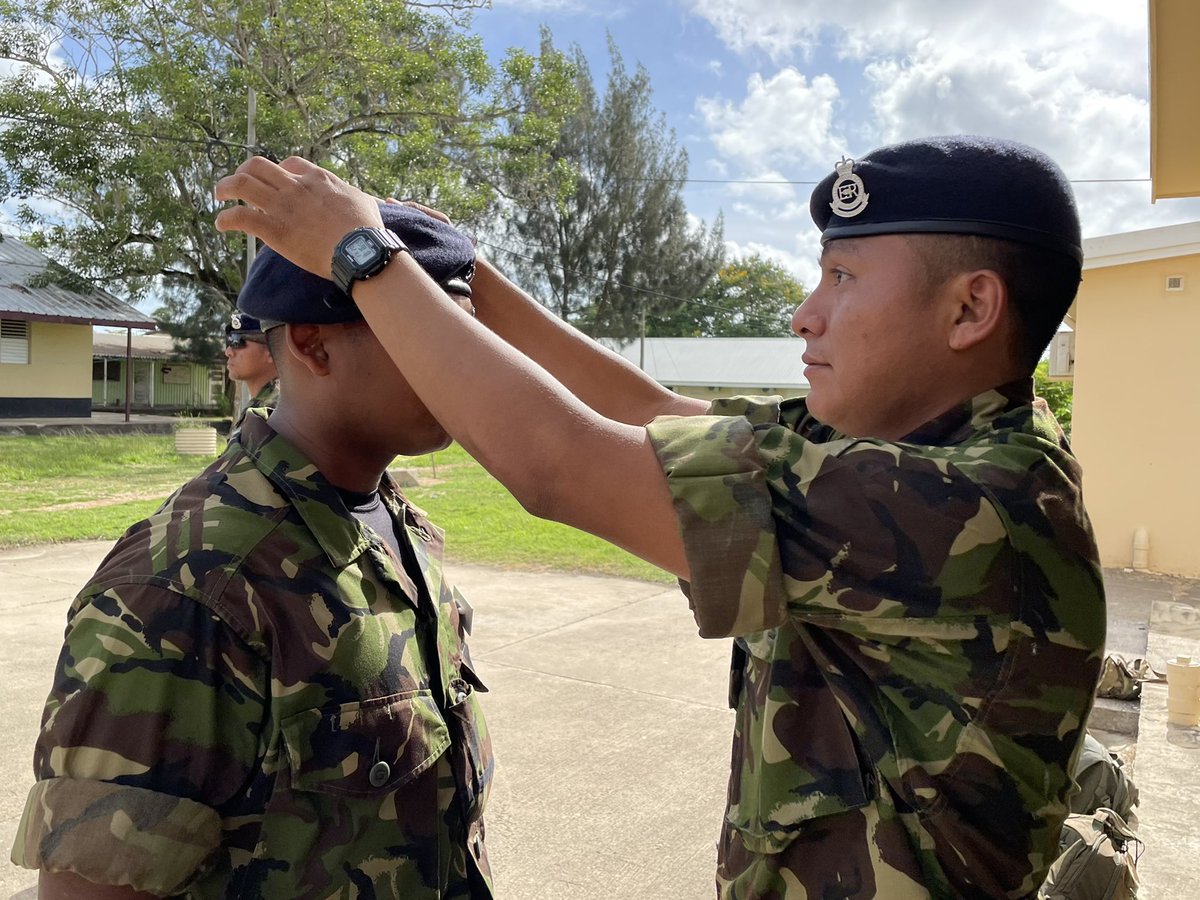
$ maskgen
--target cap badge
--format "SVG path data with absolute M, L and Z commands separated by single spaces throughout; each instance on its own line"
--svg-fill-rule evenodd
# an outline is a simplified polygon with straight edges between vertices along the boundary
M 241 315 L 235 313 L 231 316 L 231 320 L 230 320 L 232 328 L 236 330 L 240 330 L 243 327 Z
M 866 208 L 869 198 L 862 180 L 859 176 L 853 173 L 854 160 L 843 157 L 835 166 L 838 177 L 833 186 L 831 208 L 837 215 L 848 218 L 856 216 Z

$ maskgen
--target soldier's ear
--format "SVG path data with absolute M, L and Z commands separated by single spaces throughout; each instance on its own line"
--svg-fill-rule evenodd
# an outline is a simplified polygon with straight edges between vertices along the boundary
M 999 274 L 991 270 L 984 269 L 965 273 L 954 277 L 948 285 L 955 304 L 954 318 L 948 338 L 950 349 L 961 351 L 970 349 L 997 335 L 1002 333 L 1008 306 L 1007 286 Z
M 324 345 L 323 331 L 319 325 L 303 324 L 287 324 L 286 329 L 286 337 L 289 354 L 313 374 L 320 377 L 329 374 L 329 364 L 328 355 Z

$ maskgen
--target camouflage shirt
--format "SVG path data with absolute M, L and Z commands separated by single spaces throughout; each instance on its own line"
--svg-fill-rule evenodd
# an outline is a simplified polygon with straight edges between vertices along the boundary
M 272 379 L 265 384 L 246 404 L 233 424 L 230 431 L 229 442 L 234 441 L 240 433 L 249 410 L 257 408 L 265 408 L 268 412 L 273 411 L 279 404 L 279 386 L 278 379 Z
M 442 576 L 442 534 L 385 479 L 380 492 L 399 529 L 404 560 L 398 560 L 382 538 L 349 515 L 335 488 L 257 413 L 248 415 L 239 442 L 120 539 L 70 609 L 64 645 L 35 753 L 35 778 L 12 854 L 15 864 L 52 871 L 69 870 L 96 882 L 191 898 L 488 898 L 492 895 L 480 816 L 493 772 L 490 744 L 474 692 L 481 690 L 461 635 L 458 597 Z
M 896 442 L 847 438 L 813 420 L 802 401 L 739 398 L 714 404 L 711 416 L 659 419 L 648 428 L 675 499 L 692 575 L 687 590 L 702 636 L 736 636 L 730 700 L 737 709 L 727 812 L 719 849 L 718 884 L 724 898 L 879 897 L 1025 897 L 1034 894 L 1053 858 L 1071 787 L 1070 766 L 1085 733 L 1105 638 L 1105 610 L 1098 556 L 1080 493 L 1080 470 L 1051 414 L 1026 380 L 981 394 Z

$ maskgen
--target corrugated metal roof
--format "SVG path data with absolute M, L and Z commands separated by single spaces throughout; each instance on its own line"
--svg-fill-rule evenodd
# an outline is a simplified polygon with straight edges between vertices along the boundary
M 645 372 L 663 385 L 721 387 L 753 390 L 776 388 L 808 389 L 809 385 L 803 374 L 804 364 L 801 358 L 806 346 L 802 338 L 646 338 L 645 343 Z M 608 341 L 603 342 L 637 365 L 641 351 L 639 340 L 634 340 L 618 346 Z
M 175 337 L 164 333 L 134 334 L 132 338 L 132 357 L 136 359 L 181 360 L 183 355 L 175 347 Z M 116 358 L 125 359 L 127 332 L 111 332 L 95 331 L 93 335 L 93 356 L 97 358 Z
M 0 315 L 29 320 L 78 324 L 107 325 L 154 329 L 156 320 L 101 289 L 92 286 L 86 294 L 54 283 L 38 284 L 51 261 L 47 257 L 10 236 L 4 235 L 0 241 Z

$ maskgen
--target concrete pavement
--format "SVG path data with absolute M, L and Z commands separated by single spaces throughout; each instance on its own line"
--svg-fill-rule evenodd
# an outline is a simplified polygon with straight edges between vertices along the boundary
M 449 573 L 476 606 L 472 653 L 491 692 L 483 698 L 499 764 L 488 813 L 488 844 L 503 900 L 586 900 L 645 897 L 661 900 L 700 900 L 713 897 L 714 844 L 722 812 L 733 716 L 725 702 L 729 642 L 699 640 L 685 600 L 673 585 L 555 573 L 531 573 L 452 565 Z M 31 780 L 31 751 L 62 635 L 66 607 L 110 545 L 108 541 L 0 550 L 0 712 L 7 727 L 0 734 L 0 900 L 32 900 L 36 875 L 8 864 L 11 843 Z M 1200 731 L 1166 726 L 1164 686 L 1147 685 L 1139 712 L 1133 774 L 1141 792 L 1140 824 L 1147 846 L 1139 864 L 1144 900 L 1188 900 L 1195 896 L 1194 860 L 1200 857 Z M 1160 667 L 1167 655 L 1200 654 L 1200 584 L 1116 570 L 1105 574 L 1110 596 L 1110 649 L 1147 657 Z M 1132 734 L 1111 736 L 1128 744 Z

